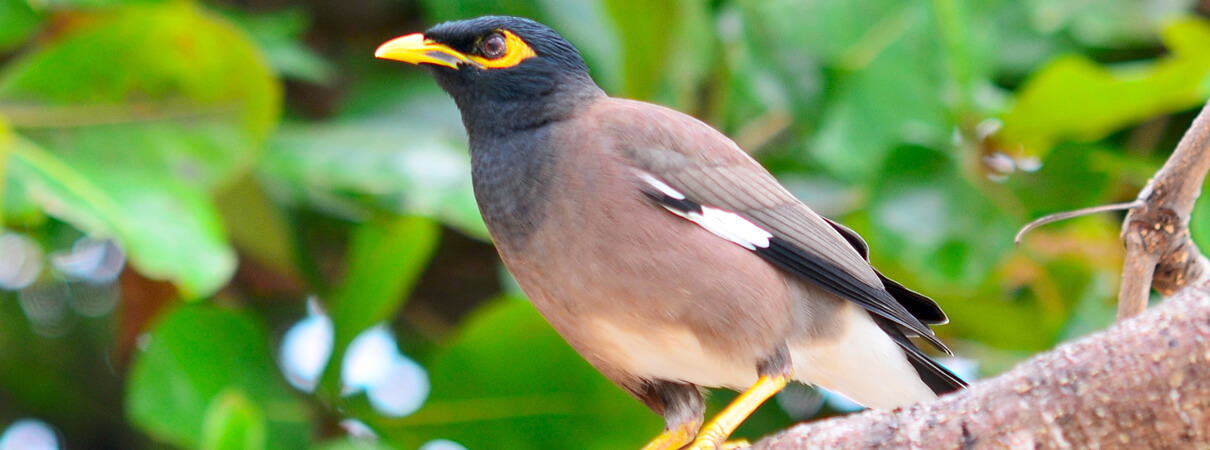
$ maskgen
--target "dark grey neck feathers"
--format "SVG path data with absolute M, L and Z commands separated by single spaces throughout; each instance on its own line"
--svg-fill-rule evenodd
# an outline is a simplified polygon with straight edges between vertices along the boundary
M 522 38 L 536 54 L 514 66 L 494 69 L 463 65 L 455 69 L 438 66 L 427 66 L 438 83 L 456 101 L 469 137 L 475 194 L 485 221 L 499 244 L 524 245 L 527 236 L 536 230 L 543 221 L 546 207 L 551 199 L 551 172 L 560 156 L 560 146 L 552 141 L 552 129 L 606 95 L 594 82 L 583 59 L 574 46 L 548 27 L 526 19 L 488 16 L 477 19 L 437 25 L 424 33 L 426 37 L 465 54 L 474 53 L 479 38 L 497 30 L 508 30 Z
M 605 94 L 593 81 L 586 72 L 549 72 L 533 70 L 489 77 L 481 77 L 481 73 L 469 71 L 455 74 L 439 69 L 432 69 L 438 82 L 454 99 L 459 109 L 468 134 L 482 136 L 508 134 L 563 120 L 572 116 L 584 105 Z M 478 89 L 459 89 L 449 85 L 457 83 L 468 83 L 464 78 L 482 78 L 470 82 L 478 85 Z
M 538 228 L 545 216 L 546 205 L 550 200 L 550 171 L 560 156 L 557 144 L 552 141 L 552 128 L 572 117 L 596 99 L 606 96 L 584 71 L 578 74 L 565 72 L 558 75 L 561 79 L 539 79 L 515 80 L 526 88 L 525 92 L 515 92 L 507 87 L 474 93 L 463 91 L 453 95 L 459 107 L 468 134 L 472 161 L 472 177 L 476 198 L 485 221 L 497 242 L 512 245 L 524 245 L 529 235 Z
M 552 170 L 560 156 L 551 140 L 551 126 L 539 126 L 505 136 L 493 136 L 487 139 L 477 139 L 472 135 L 470 142 L 474 193 L 482 216 L 497 243 L 515 246 L 524 246 L 532 232 L 537 230 L 545 218 L 546 208 L 551 199 L 550 184 Z

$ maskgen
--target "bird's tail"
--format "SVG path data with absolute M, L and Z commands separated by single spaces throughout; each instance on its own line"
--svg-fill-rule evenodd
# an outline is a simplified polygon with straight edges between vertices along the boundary
M 855 304 L 848 304 L 834 320 L 843 321 L 842 334 L 792 344 L 790 349 L 795 379 L 831 390 L 867 407 L 889 409 L 935 398 L 938 392 L 948 391 L 947 370 L 928 365 L 927 358 L 914 347 L 906 348 L 902 344 L 913 345 L 903 332 L 893 326 L 887 331 L 883 322 L 890 323 L 887 319 L 872 315 Z M 924 361 L 918 361 L 916 356 L 922 357 Z
M 903 350 L 909 362 L 919 375 L 923 382 L 938 395 L 955 391 L 966 387 L 966 383 L 955 374 L 926 355 L 912 343 L 900 327 L 886 319 L 879 317 L 874 317 L 877 323 Z

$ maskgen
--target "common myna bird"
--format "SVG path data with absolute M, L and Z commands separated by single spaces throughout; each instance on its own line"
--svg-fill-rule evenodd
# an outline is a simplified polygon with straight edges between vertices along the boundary
M 891 408 L 928 399 L 965 386 L 959 378 L 929 358 L 908 339 L 915 335 L 942 351 L 949 351 L 928 327 L 948 320 L 935 302 L 887 278 L 869 265 L 866 244 L 854 231 L 818 215 L 786 190 L 770 173 L 722 133 L 688 115 L 653 104 L 610 97 L 594 83 L 578 50 L 551 28 L 524 18 L 490 16 L 446 23 L 383 43 L 374 56 L 425 66 L 459 107 L 469 138 L 474 190 L 482 216 L 503 260 L 533 304 L 570 345 L 602 373 L 666 419 L 666 430 L 646 448 L 718 448 L 759 405 L 793 380 L 821 386 L 870 407 Z M 744 392 L 704 428 L 704 388 L 722 387 Z

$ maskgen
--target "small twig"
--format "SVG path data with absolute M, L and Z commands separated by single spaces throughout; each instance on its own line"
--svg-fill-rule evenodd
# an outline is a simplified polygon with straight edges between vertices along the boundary
M 1135 201 L 1113 204 L 1096 206 L 1069 211 L 1051 214 L 1034 220 L 1022 227 L 1014 239 L 1014 243 L 1018 245 L 1020 244 L 1025 234 L 1039 227 L 1052 223 L 1082 216 L 1112 211 L 1127 210 L 1143 206 L 1142 200 L 1133 200 Z
M 1144 250 L 1145 242 L 1135 233 L 1123 235 L 1127 255 L 1134 255 L 1125 259 L 1123 273 L 1137 274 L 1133 276 L 1123 276 L 1119 296 L 1117 319 L 1122 320 L 1143 312 L 1147 307 L 1152 285 L 1154 272 L 1159 261 L 1159 255 Z
M 1191 214 L 1210 166 L 1210 102 L 1208 102 L 1179 143 L 1171 156 L 1149 184 L 1140 193 L 1138 199 L 1143 204 L 1130 210 L 1123 224 L 1122 237 L 1126 247 L 1125 262 L 1119 300 L 1118 319 L 1133 316 L 1145 309 L 1151 286 L 1164 295 L 1169 295 L 1208 273 L 1206 260 L 1191 239 L 1188 228 Z

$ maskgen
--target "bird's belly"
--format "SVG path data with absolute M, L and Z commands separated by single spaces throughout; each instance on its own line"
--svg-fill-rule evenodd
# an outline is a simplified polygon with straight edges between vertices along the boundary
M 733 355 L 704 346 L 697 335 L 685 327 L 673 324 L 656 328 L 637 329 L 632 325 L 601 317 L 588 319 L 585 328 L 598 340 L 593 346 L 612 355 L 610 362 L 627 373 L 645 378 L 689 383 L 705 387 L 723 387 L 743 392 L 757 381 L 756 365 L 747 358 L 737 358 Z
M 620 202 L 611 210 L 566 215 L 568 223 L 536 232 L 527 251 L 516 253 L 502 249 L 503 258 L 534 305 L 573 347 L 614 382 L 630 378 L 682 381 L 704 386 L 746 389 L 756 380 L 756 367 L 762 359 L 772 356 L 794 331 L 795 320 L 788 287 L 781 273 L 756 255 L 636 196 L 628 202 Z

